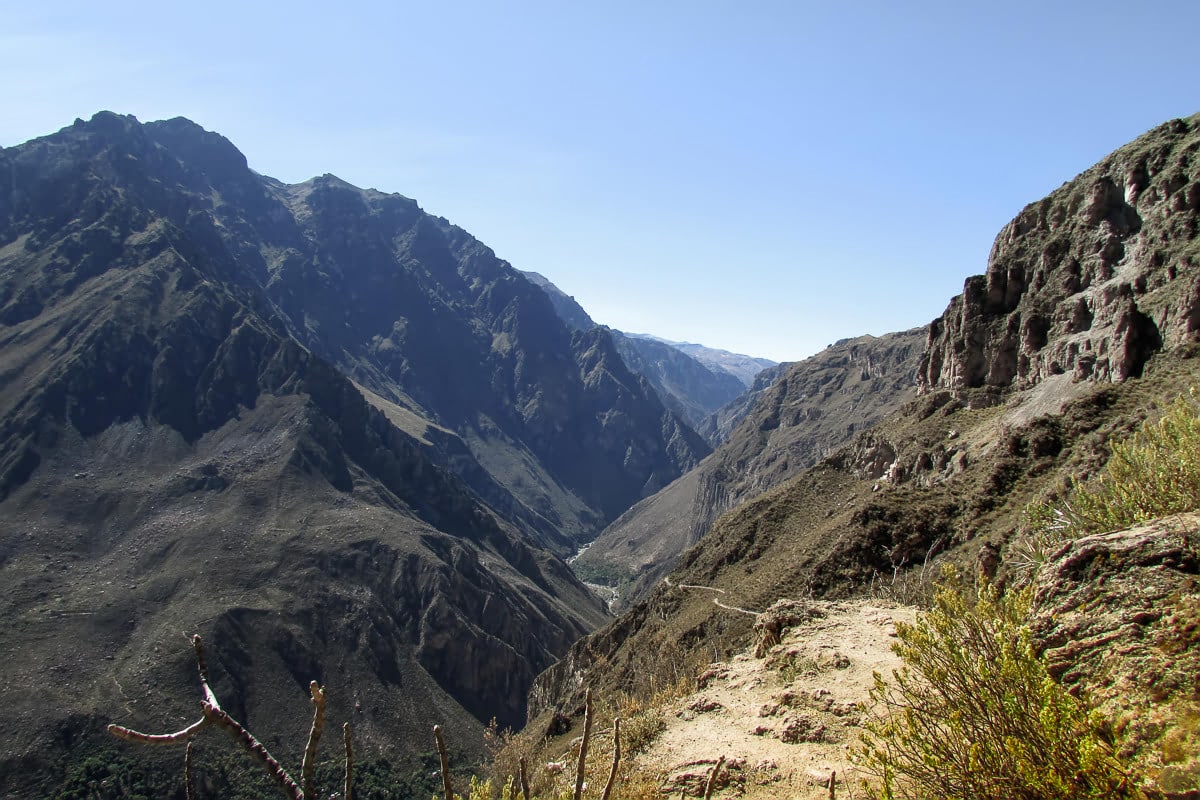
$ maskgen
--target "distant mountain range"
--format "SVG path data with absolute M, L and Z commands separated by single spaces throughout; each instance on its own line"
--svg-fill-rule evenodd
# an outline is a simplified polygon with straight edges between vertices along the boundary
M 719 444 L 722 428 L 709 418 L 744 394 L 753 383 L 754 377 L 764 369 L 774 366 L 776 362 L 685 343 L 678 343 L 643 334 L 628 334 L 607 327 L 626 365 L 649 381 L 666 404 L 705 436 L 709 444 Z M 587 331 L 598 327 L 583 307 L 544 276 L 534 272 L 524 272 L 526 276 L 545 291 L 561 319 L 574 330 Z
M 736 376 L 747 389 L 752 386 L 757 375 L 763 370 L 776 366 L 778 362 L 763 358 L 744 355 L 693 343 L 672 341 L 648 334 L 631 333 L 627 335 L 633 338 L 653 340 L 670 345 L 691 356 L 713 369 L 723 371 Z

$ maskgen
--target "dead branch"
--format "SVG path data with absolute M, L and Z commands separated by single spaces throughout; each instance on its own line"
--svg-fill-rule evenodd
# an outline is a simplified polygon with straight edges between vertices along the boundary
M 611 792 L 615 784 L 618 771 L 621 750 L 620 749 L 620 717 L 614 719 L 614 751 L 612 764 L 609 776 L 603 792 L 601 800 L 609 800 Z
M 582 800 L 583 785 L 585 779 L 586 759 L 592 724 L 592 711 L 591 688 L 585 692 L 585 706 L 584 729 L 578 760 L 576 780 L 574 789 L 573 800 Z
M 189 740 L 186 746 L 184 766 L 184 774 L 185 792 L 186 800 L 194 800 L 194 785 L 192 763 L 193 765 L 193 741 Z
M 177 732 L 166 734 L 148 734 L 115 724 L 107 725 L 107 731 L 114 736 L 134 743 L 157 745 L 171 745 L 186 742 L 200 730 L 207 726 L 211 721 L 203 716 L 199 721 Z
M 528 780 L 527 763 L 526 757 L 522 755 L 519 760 L 519 776 L 524 800 L 530 800 L 530 792 Z
M 314 781 L 315 758 L 318 743 L 323 730 L 325 711 L 325 691 L 315 680 L 310 682 L 310 687 L 311 700 L 314 705 L 314 714 L 311 728 L 302 763 L 302 772 L 303 788 L 305 796 L 309 800 L 316 800 Z
M 296 800 L 305 800 L 305 796 L 301 789 L 263 745 L 247 730 L 222 709 L 211 687 L 201 637 L 195 634 L 191 639 L 204 698 L 201 703 L 202 719 L 182 730 L 169 734 L 146 734 L 115 724 L 109 724 L 108 731 L 115 737 L 138 743 L 151 744 L 171 744 L 190 743 L 190 738 L 209 724 L 215 724 L 225 730 L 265 767 L 286 795 Z M 190 767 L 190 759 L 185 756 L 185 781 Z
M 205 701 L 202 705 L 206 717 L 210 718 L 215 724 L 222 728 L 250 754 L 260 762 L 284 792 L 294 800 L 306 800 L 301 788 L 264 746 L 245 728 L 222 709 Z
M 454 800 L 449 770 L 449 766 L 448 757 L 440 725 L 433 726 L 433 732 L 439 756 L 445 795 L 445 800 Z
M 344 789 L 343 796 L 345 800 L 352 800 L 352 781 L 353 759 L 352 736 L 352 730 L 350 722 L 343 723 L 343 735 L 345 754 Z
M 716 786 L 718 775 L 725 762 L 726 758 L 723 754 L 718 760 L 711 772 L 705 789 L 704 800 L 710 800 Z

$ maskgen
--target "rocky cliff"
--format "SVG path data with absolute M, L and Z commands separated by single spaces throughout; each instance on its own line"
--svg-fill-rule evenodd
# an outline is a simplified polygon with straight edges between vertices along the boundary
M 927 350 L 920 369 L 921 390 L 1025 387 L 1060 374 L 1079 380 L 1119 381 L 1140 375 L 1152 352 L 1193 340 L 1200 326 L 1200 285 L 1196 276 L 1200 247 L 1196 237 L 1200 195 L 1200 117 L 1169 121 L 1116 152 L 1045 198 L 1026 207 L 996 238 L 985 274 L 967 279 L 963 292 L 930 327 Z

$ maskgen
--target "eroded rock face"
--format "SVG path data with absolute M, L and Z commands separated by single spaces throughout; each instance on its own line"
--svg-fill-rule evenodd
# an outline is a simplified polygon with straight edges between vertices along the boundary
M 1199 770 L 1200 762 L 1185 757 L 1188 749 L 1171 747 L 1200 706 L 1200 515 L 1188 513 L 1124 531 L 1085 537 L 1063 546 L 1037 576 L 1034 630 L 1052 674 L 1070 686 L 1087 686 L 1090 698 L 1099 702 L 1123 735 L 1125 756 L 1140 762 L 1156 782 L 1159 797 L 1191 797 L 1198 784 L 1184 787 L 1180 776 Z
M 919 390 L 1030 386 L 1052 375 L 1069 374 L 1079 380 L 1120 381 L 1140 375 L 1147 357 L 1161 348 L 1195 340 L 1200 320 L 1200 244 L 1195 240 L 1200 209 L 1200 119 L 1199 115 L 1161 125 L 1045 198 L 1026 207 L 996 238 L 985 275 L 969 277 L 962 292 L 930 327 L 927 347 L 919 372 Z

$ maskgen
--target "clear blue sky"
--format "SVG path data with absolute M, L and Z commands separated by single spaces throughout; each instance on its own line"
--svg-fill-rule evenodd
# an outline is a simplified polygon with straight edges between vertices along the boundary
M 799 359 L 842 337 L 910 328 L 937 317 L 968 275 L 983 272 L 993 237 L 1018 211 L 1122 144 L 1169 118 L 1200 112 L 1200 2 L 740 2 L 438 2 L 142 3 L 89 1 L 7 5 L 0 37 L 0 145 L 10 146 L 106 108 L 147 120 L 183 115 L 232 139 L 259 172 L 293 183 L 328 171 L 361 186 L 402 193 L 470 231 L 519 268 L 541 272 L 578 299 L 596 320 L 613 326 L 783 360 Z

